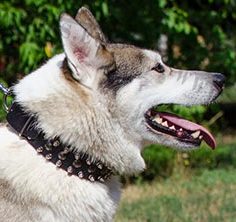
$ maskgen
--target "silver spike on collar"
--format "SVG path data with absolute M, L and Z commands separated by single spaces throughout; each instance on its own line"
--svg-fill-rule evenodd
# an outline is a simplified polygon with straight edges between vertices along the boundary
M 45 157 L 45 159 L 55 164 L 57 168 L 64 169 L 69 175 L 73 175 L 77 176 L 81 179 L 86 179 L 92 182 L 98 181 L 103 182 L 107 180 L 112 176 L 113 172 L 111 169 L 106 166 L 100 161 L 96 160 L 92 160 L 92 158 L 87 154 L 79 153 L 81 154 L 74 154 L 71 150 L 71 148 L 62 144 L 58 138 L 49 141 L 43 146 L 36 148 L 37 153 Z

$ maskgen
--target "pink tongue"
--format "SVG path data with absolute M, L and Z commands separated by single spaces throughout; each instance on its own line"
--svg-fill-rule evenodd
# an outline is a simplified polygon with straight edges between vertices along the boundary
M 168 113 L 162 112 L 161 112 L 157 114 L 161 115 L 159 116 L 178 126 L 187 130 L 194 131 L 200 130 L 201 134 L 202 135 L 205 142 L 213 149 L 216 147 L 216 142 L 212 134 L 206 129 L 200 125 L 197 124 L 187 120 L 183 119 L 180 117 L 176 115 Z

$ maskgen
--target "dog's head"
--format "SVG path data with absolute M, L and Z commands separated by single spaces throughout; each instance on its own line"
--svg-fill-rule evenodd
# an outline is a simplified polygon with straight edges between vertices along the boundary
M 60 24 L 64 49 L 69 62 L 69 66 L 73 71 L 73 77 L 81 84 L 90 89 L 92 93 L 103 95 L 106 101 L 113 118 L 116 118 L 129 136 L 137 140 L 148 140 L 155 143 L 159 143 L 170 146 L 187 149 L 199 146 L 202 140 L 212 147 L 215 148 L 215 141 L 212 135 L 203 127 L 175 115 L 163 112 L 158 112 L 158 106 L 162 104 L 179 104 L 187 106 L 198 104 L 209 104 L 219 95 L 222 90 L 224 79 L 223 75 L 216 73 L 209 73 L 201 71 L 193 71 L 179 70 L 171 68 L 164 64 L 159 53 L 154 51 L 143 49 L 129 45 L 121 44 L 110 44 L 106 39 L 95 19 L 92 15 L 86 8 L 81 8 L 78 13 L 75 20 L 66 14 L 62 14 Z

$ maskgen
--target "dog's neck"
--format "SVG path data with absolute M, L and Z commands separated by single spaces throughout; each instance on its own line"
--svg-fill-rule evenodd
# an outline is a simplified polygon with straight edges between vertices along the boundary
M 38 120 L 38 127 L 44 130 L 46 136 L 52 138 L 59 135 L 63 143 L 73 144 L 77 151 L 87 153 L 92 157 L 100 160 L 108 166 L 113 168 L 121 174 L 130 174 L 142 171 L 145 166 L 144 161 L 140 153 L 141 145 L 141 141 L 137 141 L 129 139 L 117 120 L 113 118 L 111 114 L 108 110 L 106 102 L 104 98 L 98 91 L 94 92 L 87 89 L 74 80 L 63 68 L 63 62 L 66 57 L 62 54 L 53 58 L 46 64 L 20 81 L 14 88 L 15 100 L 24 106 L 27 111 L 36 113 Z
M 55 164 L 56 167 L 61 169 L 67 172 L 69 176 L 73 175 L 81 179 L 85 179 L 94 182 L 94 181 L 105 182 L 105 180 L 109 179 L 114 172 L 103 164 L 100 160 L 95 160 L 85 153 L 75 153 L 71 151 L 72 149 L 70 145 L 61 143 L 60 139 L 59 137 L 53 138 L 45 138 L 43 130 L 37 128 L 37 119 L 33 113 L 26 113 L 21 105 L 14 102 L 8 112 L 7 117 L 8 126 L 16 132 L 18 136 L 24 139 L 42 156 L 49 162 Z

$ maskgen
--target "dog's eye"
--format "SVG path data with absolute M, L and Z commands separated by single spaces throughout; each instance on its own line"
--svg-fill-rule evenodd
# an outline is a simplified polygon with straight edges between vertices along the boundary
M 151 69 L 158 72 L 159 73 L 163 73 L 165 70 L 162 64 L 159 63 L 157 64 Z

